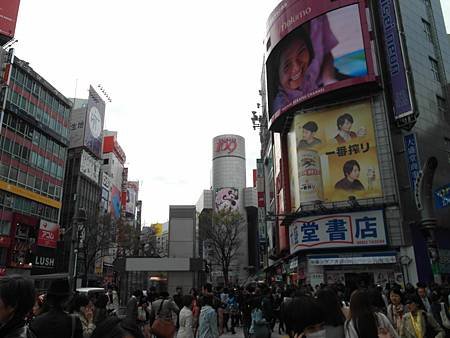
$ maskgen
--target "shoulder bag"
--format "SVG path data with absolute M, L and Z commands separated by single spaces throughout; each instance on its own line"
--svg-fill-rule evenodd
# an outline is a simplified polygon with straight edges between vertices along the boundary
M 160 313 L 162 309 L 164 301 L 165 300 L 162 300 L 159 308 L 157 313 L 156 314 L 156 318 L 151 327 L 151 333 L 159 338 L 171 338 L 175 335 L 176 328 L 172 321 L 163 319 L 160 318 Z

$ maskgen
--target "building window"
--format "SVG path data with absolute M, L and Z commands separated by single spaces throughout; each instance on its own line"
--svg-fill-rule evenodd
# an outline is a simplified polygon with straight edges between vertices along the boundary
M 11 222 L 7 220 L 0 220 L 0 235 L 10 236 Z
M 438 95 L 436 95 L 438 111 L 443 114 L 446 114 L 447 110 L 447 106 L 446 101 L 445 99 Z
M 430 23 L 426 21 L 426 20 L 422 18 L 423 27 L 425 34 L 427 37 L 429 41 L 433 43 L 433 39 L 431 31 L 431 27 Z
M 431 71 L 436 81 L 441 82 L 440 78 L 438 62 L 434 58 L 430 57 L 429 58 L 431 67 Z

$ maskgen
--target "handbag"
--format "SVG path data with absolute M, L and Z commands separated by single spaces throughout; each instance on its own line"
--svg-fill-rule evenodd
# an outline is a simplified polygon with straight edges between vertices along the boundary
M 162 300 L 158 311 L 156 315 L 157 318 L 156 318 L 151 327 L 151 333 L 159 338 L 171 338 L 175 335 L 176 328 L 172 321 L 159 318 L 159 315 L 161 311 L 164 301 L 165 300 Z

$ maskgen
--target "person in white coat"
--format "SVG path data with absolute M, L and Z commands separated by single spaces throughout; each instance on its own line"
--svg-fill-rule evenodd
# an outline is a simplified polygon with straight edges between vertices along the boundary
M 182 297 L 183 307 L 180 312 L 179 317 L 179 329 L 177 334 L 177 338 L 194 338 L 193 318 L 193 314 L 191 308 L 193 299 L 191 295 L 185 295 Z
M 357 290 L 352 293 L 350 301 L 350 318 L 345 322 L 344 326 L 345 338 L 397 338 L 399 337 L 389 320 L 383 313 L 375 311 L 372 306 L 368 291 L 364 290 Z

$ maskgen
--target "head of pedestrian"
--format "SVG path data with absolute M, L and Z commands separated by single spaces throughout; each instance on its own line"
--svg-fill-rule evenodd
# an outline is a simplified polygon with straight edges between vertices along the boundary
M 322 310 L 324 314 L 324 321 L 326 325 L 334 326 L 338 326 L 343 325 L 345 321 L 345 317 L 342 311 L 340 302 L 337 294 L 331 287 L 326 287 L 319 290 L 316 296 L 317 301 Z
M 182 287 L 177 287 L 176 290 L 177 295 L 182 295 Z
M 130 327 L 127 323 L 118 318 L 114 317 L 109 317 L 97 325 L 90 338 L 137 338 L 141 336 L 134 327 Z
M 286 326 L 292 331 L 288 333 L 291 338 L 326 338 L 326 332 L 324 327 L 325 321 L 325 316 L 323 310 L 315 299 L 310 296 L 300 296 L 287 303 L 284 315 Z
M 58 308 L 62 308 L 69 299 L 71 295 L 70 287 L 69 283 L 67 279 L 55 279 L 50 285 L 49 289 L 47 291 L 46 300 L 47 304 L 51 307 Z
M 394 288 L 389 291 L 389 300 L 392 305 L 397 306 L 401 304 L 403 299 L 403 295 L 400 289 L 398 288 Z
M 190 309 L 192 305 L 193 299 L 194 298 L 190 295 L 184 295 L 182 299 L 183 303 L 183 306 Z
M 417 291 L 418 296 L 423 299 L 427 297 L 427 293 L 426 286 L 424 284 L 420 284 L 419 282 L 418 286 Z
M 32 309 L 35 302 L 35 289 L 32 281 L 21 276 L 16 276 L 5 276 L 0 279 L 0 322 L 2 325 L 0 332 L 5 333 L 9 327 L 19 327 L 25 325 L 25 317 Z M 2 337 L 4 336 L 0 333 Z
M 411 312 L 414 316 L 420 308 L 421 299 L 416 295 L 412 294 L 410 296 L 409 294 L 405 301 L 408 311 Z

